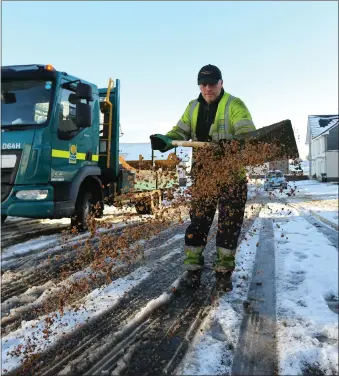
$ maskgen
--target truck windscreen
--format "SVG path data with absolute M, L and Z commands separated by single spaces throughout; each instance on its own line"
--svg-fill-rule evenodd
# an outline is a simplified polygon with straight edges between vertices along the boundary
M 36 80 L 32 81 L 28 80 L 21 80 L 19 81 L 2 81 L 1 94 L 1 122 L 2 126 L 31 125 L 42 125 L 47 122 L 49 111 L 53 84 L 52 81 L 44 80 Z

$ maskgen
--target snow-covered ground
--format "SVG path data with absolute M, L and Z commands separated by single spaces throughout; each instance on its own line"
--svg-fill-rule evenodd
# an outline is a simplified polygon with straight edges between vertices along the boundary
M 270 210 L 264 209 L 260 215 L 269 218 L 275 218 L 274 234 L 276 263 L 277 324 L 277 329 L 279 365 L 281 375 L 299 375 L 310 367 L 316 366 L 326 374 L 335 374 L 338 370 L 338 313 L 333 312 L 328 305 L 327 300 L 333 300 L 338 301 L 338 251 L 328 239 L 305 219 L 299 216 L 298 211 L 291 209 L 281 210 L 281 204 L 271 203 Z
M 233 283 L 234 287 L 231 292 L 223 296 L 205 319 L 193 340 L 192 345 L 185 359 L 176 371 L 176 375 L 210 375 L 231 374 L 234 351 L 238 342 L 241 320 L 242 322 L 242 302 L 246 299 L 256 254 L 256 250 L 261 226 L 261 222 L 258 218 L 254 223 L 248 234 L 248 239 L 240 243 L 236 258 L 237 269 L 233 275 Z
M 275 256 L 275 281 L 270 281 L 275 285 L 276 301 L 276 338 L 279 375 L 304 375 L 312 373 L 322 375 L 338 375 L 338 254 L 338 250 L 321 229 L 313 225 L 305 216 L 318 215 L 317 219 L 331 222 L 331 232 L 338 224 L 338 185 L 310 181 L 290 182 L 288 191 L 263 192 L 261 181 L 252 181 L 248 195 L 249 202 L 255 202 L 256 198 L 269 202 L 262 207 L 259 215 L 238 247 L 236 258 L 237 267 L 233 275 L 234 290 L 214 301 L 196 333 L 187 353 L 174 374 L 181 375 L 231 374 L 244 314 L 243 302 L 247 299 L 256 258 L 263 221 L 270 221 L 273 226 L 273 248 Z M 62 315 L 57 311 L 53 323 L 48 327 L 49 335 L 46 341 L 46 317 L 42 315 L 21 324 L 2 338 L 2 372 L 20 364 L 25 344 L 36 345 L 35 351 L 40 351 L 54 345 L 59 339 L 116 306 L 124 295 L 147 279 L 160 265 L 164 265 L 174 255 L 181 256 L 181 249 L 175 245 L 184 238 L 181 232 L 175 235 L 161 246 L 148 251 L 159 254 L 163 247 L 169 246 L 170 251 L 159 258 L 155 264 L 142 265 L 126 276 L 119 278 L 99 289 L 95 289 L 81 299 L 82 306 L 75 311 L 70 307 L 66 307 Z M 46 253 L 56 250 L 57 235 L 51 235 L 3 250 L 3 261 L 9 262 L 14 252 L 22 255 L 39 250 L 39 240 Z M 119 330 L 123 331 L 135 322 L 145 320 L 151 311 L 170 302 L 171 294 L 165 289 L 157 298 L 151 299 L 142 307 Z M 22 294 L 22 310 L 33 302 Z M 105 215 L 113 217 L 119 213 L 115 208 L 105 210 Z M 177 286 L 182 275 L 178 273 L 178 279 L 171 286 Z M 51 284 L 45 288 L 51 289 Z M 10 355 L 15 350 L 21 349 Z
M 276 266 L 277 322 L 277 344 L 280 375 L 292 375 L 311 374 L 312 369 L 315 374 L 338 375 L 338 312 L 334 312 L 329 308 L 328 301 L 337 304 L 338 300 L 338 251 L 328 239 L 305 219 L 300 216 L 297 210 L 284 207 L 279 203 L 275 202 L 275 198 L 291 198 L 275 189 L 271 204 L 260 212 L 260 217 L 275 220 L 274 231 Z M 238 340 L 240 323 L 242 319 L 237 303 L 245 297 L 250 281 L 247 280 L 241 288 L 237 287 L 230 293 L 221 298 L 218 306 L 213 309 L 205 320 L 186 358 L 177 374 L 203 375 L 210 374 L 231 374 L 234 355 L 234 350 Z M 322 203 L 300 202 L 317 211 L 321 216 L 338 221 L 338 198 L 333 198 L 327 203 L 326 198 L 338 195 L 338 186 L 311 181 L 302 181 L 290 184 L 290 188 L 296 188 L 294 198 L 316 197 Z M 247 250 L 253 253 L 245 252 L 244 244 L 240 245 L 237 257 L 237 265 L 244 270 L 233 273 L 235 286 L 244 273 L 249 277 L 253 266 L 258 238 L 257 234 L 250 239 Z M 263 195 L 262 182 L 257 181 L 256 187 Z M 257 222 L 254 227 L 261 228 Z M 334 215 L 325 215 L 330 211 Z
M 310 180 L 290 182 L 288 184 L 288 189 L 281 191 L 278 188 L 264 193 L 263 186 L 263 179 L 253 179 L 251 182 L 258 192 L 262 195 L 268 195 L 273 201 L 276 199 L 284 199 L 296 205 L 301 210 L 311 214 L 317 214 L 317 218 L 325 220 L 324 223 L 331 222 L 337 230 L 338 228 L 338 195 L 339 185 L 332 183 L 321 183 L 315 180 Z

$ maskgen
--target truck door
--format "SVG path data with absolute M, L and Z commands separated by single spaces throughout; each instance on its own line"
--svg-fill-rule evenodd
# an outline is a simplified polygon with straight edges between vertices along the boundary
M 60 182 L 67 182 L 71 181 L 77 173 L 83 166 L 96 164 L 94 151 L 92 143 L 93 127 L 85 128 L 79 128 L 76 124 L 76 106 L 75 89 L 62 87 L 59 93 L 58 104 L 56 107 L 56 118 L 52 133 L 52 153 L 51 176 L 51 181 Z M 67 82 L 65 79 L 63 83 Z

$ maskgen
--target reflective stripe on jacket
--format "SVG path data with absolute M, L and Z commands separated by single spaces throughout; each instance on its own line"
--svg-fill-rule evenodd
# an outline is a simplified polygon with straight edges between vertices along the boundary
M 228 140 L 240 134 L 255 130 L 251 115 L 243 101 L 225 92 L 220 101 L 217 110 L 214 122 L 211 127 L 209 134 L 212 141 L 217 141 L 226 139 Z M 197 99 L 190 102 L 181 118 L 171 131 L 166 134 L 169 137 L 175 140 L 183 140 L 187 141 L 191 140 L 196 141 L 196 129 L 200 103 L 199 103 Z

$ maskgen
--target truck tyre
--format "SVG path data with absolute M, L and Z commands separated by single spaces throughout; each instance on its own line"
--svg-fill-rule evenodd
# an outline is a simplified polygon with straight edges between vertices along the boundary
M 79 193 L 76 203 L 74 213 L 71 219 L 71 228 L 75 227 L 79 232 L 83 232 L 88 230 L 88 225 L 86 220 L 87 216 L 91 214 L 93 210 L 92 207 L 92 193 L 88 191 L 82 189 Z
M 104 201 L 101 201 L 97 203 L 95 208 L 94 209 L 94 217 L 97 218 L 101 218 L 103 217 L 104 209 Z M 100 208 L 99 206 L 100 204 Z
M 138 214 L 143 215 L 149 215 L 153 214 L 153 209 L 152 210 L 151 200 L 153 200 L 153 208 L 158 208 L 159 208 L 161 199 L 158 194 L 156 194 L 152 196 L 154 197 L 149 197 L 142 199 L 138 200 L 135 204 L 135 207 Z
M 135 203 L 135 207 L 137 214 L 144 215 L 148 214 L 152 214 L 151 204 L 146 201 L 147 200 L 140 200 Z
M 1 224 L 2 224 L 6 221 L 7 217 L 7 215 L 1 215 Z

